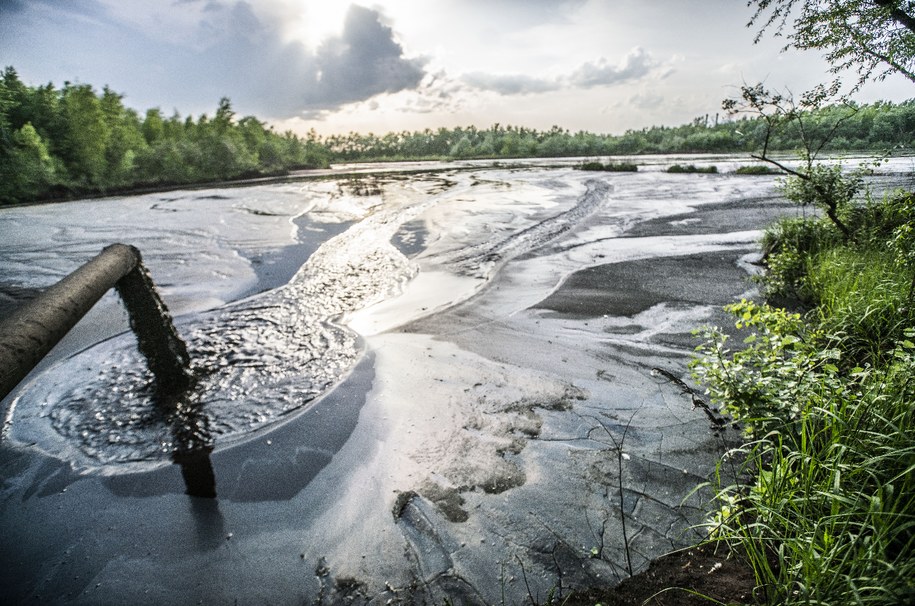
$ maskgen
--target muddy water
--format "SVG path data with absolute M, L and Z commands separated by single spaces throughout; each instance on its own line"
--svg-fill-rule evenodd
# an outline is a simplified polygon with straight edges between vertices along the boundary
M 772 178 L 725 175 L 587 174 L 569 169 L 478 169 L 415 177 L 390 175 L 361 184 L 334 181 L 186 192 L 8 210 L 0 214 L 0 230 L 13 236 L 0 246 L 2 292 L 23 292 L 49 284 L 113 239 L 138 245 L 188 341 L 198 382 L 185 401 L 210 447 L 217 499 L 190 498 L 170 456 L 174 431 L 149 397 L 146 376 L 115 300 L 107 300 L 50 365 L 7 402 L 10 422 L 0 447 L 3 582 L 15 600 L 73 603 L 219 603 L 410 602 L 513 603 L 578 586 L 617 581 L 653 556 L 697 538 L 691 527 L 706 515 L 701 497 L 684 498 L 713 468 L 722 443 L 675 389 L 650 374 L 654 365 L 682 375 L 691 349 L 690 328 L 717 320 L 717 306 L 754 289 L 745 278 L 760 227 L 770 217 L 795 211 L 777 199 Z

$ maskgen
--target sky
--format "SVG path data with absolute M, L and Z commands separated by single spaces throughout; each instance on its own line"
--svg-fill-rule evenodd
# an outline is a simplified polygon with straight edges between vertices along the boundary
M 280 129 L 329 135 L 353 131 L 374 133 L 474 125 L 482 129 L 497 123 L 549 130 L 550 126 L 615 134 L 654 125 L 676 125 L 719 112 L 723 98 L 737 96 L 741 84 L 763 82 L 769 87 L 800 92 L 829 79 L 827 65 L 815 51 L 782 51 L 785 40 L 768 36 L 754 45 L 755 30 L 746 28 L 753 11 L 744 0 L 397 0 L 351 2 L 347 0 L 0 0 L 0 66 L 13 66 L 27 85 L 82 83 L 123 93 L 125 104 L 142 113 L 151 108 L 188 115 L 213 114 L 221 97 L 229 97 L 238 115 L 254 115 Z M 862 102 L 913 98 L 913 85 L 899 76 L 867 85 L 856 98 Z

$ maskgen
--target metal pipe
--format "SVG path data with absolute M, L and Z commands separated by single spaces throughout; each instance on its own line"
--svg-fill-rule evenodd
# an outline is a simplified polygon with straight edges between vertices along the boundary
M 100 254 L 0 322 L 0 399 L 8 395 L 43 358 L 110 288 L 117 286 L 130 316 L 131 325 L 138 336 L 141 352 L 146 356 L 159 388 L 169 391 L 184 389 L 190 382 L 187 349 L 175 330 L 167 310 L 155 290 L 136 248 L 122 244 L 115 244 L 105 248 Z

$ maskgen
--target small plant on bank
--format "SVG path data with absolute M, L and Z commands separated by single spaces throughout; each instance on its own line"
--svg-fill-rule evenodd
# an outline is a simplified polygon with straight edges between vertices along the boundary
M 744 551 L 770 604 L 903 604 L 915 599 L 915 442 L 910 438 L 915 430 L 915 411 L 911 406 L 915 393 L 915 332 L 911 331 L 891 349 L 884 365 L 840 370 L 835 353 L 821 350 L 798 324 L 798 319 L 771 308 L 742 306 L 732 310 L 750 318 L 740 323 L 774 347 L 776 354 L 757 346 L 741 357 L 727 351 L 720 335 L 705 346 L 712 349 L 693 369 L 709 384 L 712 399 L 725 397 L 720 403 L 748 424 L 750 441 L 740 450 L 746 469 L 756 477 L 750 484 L 720 487 L 721 510 L 713 519 L 715 536 Z
M 762 240 L 763 260 L 768 270 L 762 281 L 767 299 L 771 301 L 792 301 L 802 307 L 812 306 L 814 297 L 807 286 L 806 279 L 808 266 L 807 260 L 822 251 L 832 248 L 841 241 L 842 235 L 831 222 L 814 217 L 812 218 L 788 218 L 780 220 L 765 230 Z
M 765 165 L 748 165 L 739 167 L 735 170 L 735 174 L 740 175 L 777 175 L 782 174 L 781 171 Z
M 909 192 L 898 195 L 895 199 L 894 214 L 898 215 L 900 219 L 894 227 L 889 242 L 889 247 L 894 256 L 894 262 L 902 271 L 910 277 L 906 304 L 910 309 L 915 303 L 915 193 Z
M 579 168 L 580 170 L 589 171 L 620 172 L 637 172 L 638 168 L 637 164 L 624 162 L 603 164 L 599 162 L 593 161 L 583 163 Z
M 696 173 L 715 174 L 719 172 L 716 166 L 698 167 L 692 164 L 686 165 L 675 164 L 667 168 L 667 173 Z

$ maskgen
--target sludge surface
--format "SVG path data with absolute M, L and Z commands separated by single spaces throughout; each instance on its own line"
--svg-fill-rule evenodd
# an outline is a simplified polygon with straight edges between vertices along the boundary
M 342 314 L 364 307 L 395 293 L 416 272 L 412 265 L 383 238 L 358 236 L 370 232 L 377 223 L 390 217 L 374 215 L 320 247 L 287 285 L 243 301 L 178 322 L 178 330 L 187 343 L 196 384 L 182 396 L 179 407 L 199 413 L 181 420 L 196 426 L 178 428 L 153 401 L 150 375 L 130 333 L 114 337 L 58 364 L 53 372 L 45 373 L 16 399 L 11 435 L 18 442 L 31 443 L 81 467 L 131 463 L 156 463 L 170 460 L 178 431 L 193 434 L 201 445 L 232 440 L 268 424 L 305 405 L 340 380 L 359 358 L 360 350 L 357 334 L 332 322 Z

